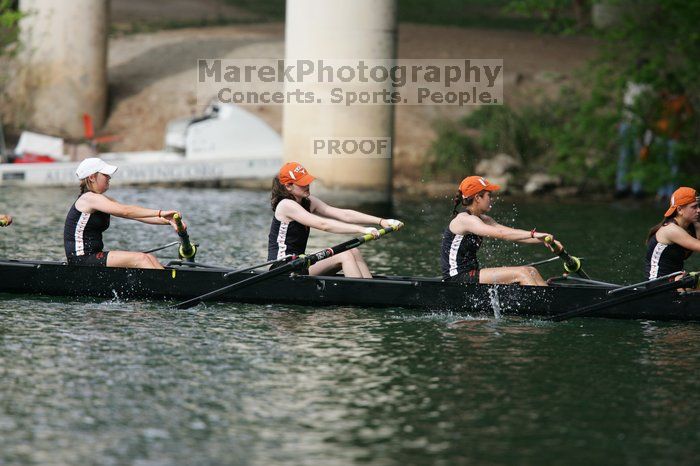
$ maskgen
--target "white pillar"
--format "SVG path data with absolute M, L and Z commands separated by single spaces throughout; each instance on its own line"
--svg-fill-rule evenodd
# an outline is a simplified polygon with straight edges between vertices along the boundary
M 107 100 L 107 48 L 109 0 L 20 0 L 20 9 L 26 16 L 20 21 L 22 48 L 20 57 L 22 82 L 19 89 L 27 123 L 31 128 L 63 136 L 78 137 L 83 135 L 82 114 L 89 113 L 98 129 L 104 123 Z
M 350 197 L 354 200 L 386 202 L 391 200 L 391 158 L 322 158 L 312 155 L 312 138 L 361 138 L 368 137 L 393 138 L 394 109 L 391 104 L 349 107 L 340 104 L 330 105 L 302 104 L 285 106 L 283 120 L 284 159 L 300 161 L 318 180 L 314 183 L 313 192 L 339 199 Z M 286 60 L 306 59 L 310 60 L 353 59 L 394 59 L 396 54 L 396 0 L 287 0 L 286 17 Z M 381 84 L 360 84 L 343 84 L 343 90 L 381 91 L 385 87 Z

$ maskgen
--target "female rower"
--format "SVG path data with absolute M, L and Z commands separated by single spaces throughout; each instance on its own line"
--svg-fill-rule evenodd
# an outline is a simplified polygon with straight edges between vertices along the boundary
M 684 261 L 694 252 L 700 251 L 700 207 L 698 203 L 698 193 L 694 189 L 687 187 L 681 187 L 675 191 L 671 197 L 669 209 L 665 213 L 662 221 L 650 229 L 647 239 L 647 248 L 645 272 L 648 279 L 655 279 L 684 269 Z
M 160 269 L 164 268 L 153 255 L 139 252 L 121 251 L 103 251 L 102 233 L 110 226 L 110 215 L 136 220 L 145 223 L 159 225 L 174 225 L 173 216 L 178 211 L 172 210 L 159 210 L 121 204 L 103 194 L 109 189 L 109 182 L 117 167 L 109 164 L 98 158 L 89 158 L 82 161 L 75 172 L 80 180 L 80 195 L 68 212 L 64 229 L 64 244 L 68 263 L 76 265 L 118 267 Z
M 271 198 L 271 205 L 274 212 L 268 240 L 268 260 L 281 259 L 287 255 L 304 255 L 311 228 L 338 234 L 371 234 L 378 236 L 378 230 L 373 227 L 362 226 L 359 224 L 377 224 L 381 227 L 400 226 L 401 222 L 391 219 L 384 219 L 352 210 L 333 207 L 310 194 L 309 184 L 316 178 L 305 170 L 303 166 L 296 162 L 289 162 L 282 166 L 278 174 L 273 180 Z M 312 275 L 334 274 L 341 269 L 346 277 L 363 278 L 373 278 L 359 250 L 352 249 L 318 262 L 309 268 L 308 273 Z
M 13 220 L 11 216 L 3 214 L 0 214 L 0 227 L 5 227 L 11 225 Z
M 501 225 L 485 214 L 492 209 L 491 193 L 501 188 L 478 176 L 471 176 L 464 179 L 459 186 L 459 191 L 454 199 L 453 219 L 443 233 L 441 257 L 443 280 L 467 283 L 512 284 L 547 286 L 546 282 L 534 267 L 523 266 L 488 268 L 480 269 L 477 252 L 481 245 L 483 236 L 528 244 L 542 243 L 552 251 L 552 247 L 543 240 L 551 234 L 541 232 L 520 230 Z M 458 213 L 459 205 L 465 206 L 465 211 Z M 562 248 L 561 243 L 553 241 L 557 248 Z

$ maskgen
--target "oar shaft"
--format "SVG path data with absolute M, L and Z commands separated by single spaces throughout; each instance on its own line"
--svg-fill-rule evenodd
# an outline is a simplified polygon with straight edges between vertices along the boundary
M 175 241 L 165 245 L 147 250 L 141 252 L 146 253 L 150 253 L 158 251 L 180 244 L 179 241 Z
M 210 298 L 214 298 L 226 292 L 230 292 L 274 277 L 280 275 L 284 274 L 304 265 L 306 258 L 302 256 L 282 266 L 272 270 L 240 281 L 189 300 L 183 302 L 177 305 L 177 309 L 188 309 Z
M 177 233 L 180 238 L 180 243 L 181 245 L 178 251 L 180 258 L 183 259 L 194 260 L 196 252 L 196 248 L 191 242 L 186 228 L 183 223 L 180 214 L 176 214 L 172 217 L 176 225 Z
M 271 260 L 263 263 L 247 267 L 240 269 L 233 270 L 225 274 L 223 278 L 228 278 L 229 276 L 254 270 L 265 266 L 287 261 L 295 257 L 292 255 L 287 255 L 280 259 Z

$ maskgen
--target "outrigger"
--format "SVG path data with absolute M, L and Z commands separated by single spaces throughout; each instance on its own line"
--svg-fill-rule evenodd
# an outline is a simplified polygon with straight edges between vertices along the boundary
M 183 301 L 177 306 L 183 309 L 209 301 L 266 304 L 273 303 L 312 306 L 353 306 L 377 308 L 402 308 L 496 316 L 523 316 L 559 320 L 581 316 L 633 319 L 700 321 L 700 291 L 678 291 L 697 288 L 699 275 L 692 273 L 672 282 L 681 272 L 653 280 L 626 286 L 583 278 L 580 260 L 565 260 L 569 274 L 550 280 L 550 287 L 510 285 L 463 284 L 444 282 L 439 278 L 400 276 L 377 276 L 371 279 L 359 279 L 340 276 L 309 276 L 294 272 L 317 261 L 376 239 L 371 235 L 365 235 L 307 256 L 291 256 L 240 269 L 197 263 L 185 254 L 196 250 L 185 231 L 180 237 L 180 259 L 169 262 L 163 270 L 76 266 L 56 261 L 0 260 L 0 293 L 60 296 L 71 298 L 117 298 L 127 300 L 142 300 Z M 273 263 L 279 267 L 263 272 L 254 270 Z M 390 227 L 379 231 L 381 237 L 395 230 Z

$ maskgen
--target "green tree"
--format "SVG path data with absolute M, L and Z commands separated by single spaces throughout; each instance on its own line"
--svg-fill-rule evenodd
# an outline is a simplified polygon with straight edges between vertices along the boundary
M 16 7 L 16 2 L 9 0 L 0 0 L 0 55 L 6 55 L 9 51 L 8 46 L 16 42 L 18 38 L 18 31 L 19 33 L 18 23 L 22 16 Z

